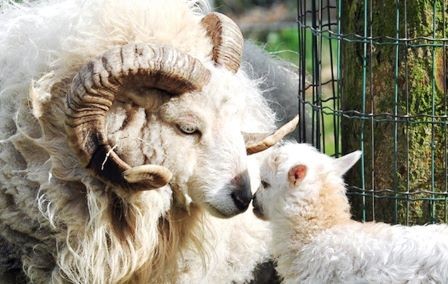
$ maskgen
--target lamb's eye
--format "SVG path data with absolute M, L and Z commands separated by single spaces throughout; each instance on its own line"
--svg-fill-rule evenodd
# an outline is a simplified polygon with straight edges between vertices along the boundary
M 199 131 L 197 127 L 193 125 L 177 125 L 178 129 L 185 134 L 189 135 L 198 133 L 198 131 Z
M 269 183 L 265 181 L 261 181 L 262 186 L 265 188 L 269 188 L 270 186 L 270 184 Z

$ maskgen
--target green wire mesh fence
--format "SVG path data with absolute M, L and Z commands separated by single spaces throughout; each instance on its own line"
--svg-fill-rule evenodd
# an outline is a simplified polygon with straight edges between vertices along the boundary
M 444 0 L 394 0 L 386 1 L 364 0 L 298 0 L 299 68 L 301 72 L 299 83 L 299 112 L 301 119 L 299 141 L 308 141 L 327 154 L 338 156 L 358 149 L 364 152 L 358 166 L 346 175 L 346 180 L 354 218 L 363 221 L 375 220 L 391 223 L 414 224 L 448 222 L 448 139 L 447 135 L 448 117 L 447 75 L 448 63 L 448 3 Z M 305 131 L 306 127 L 311 127 L 311 138 Z

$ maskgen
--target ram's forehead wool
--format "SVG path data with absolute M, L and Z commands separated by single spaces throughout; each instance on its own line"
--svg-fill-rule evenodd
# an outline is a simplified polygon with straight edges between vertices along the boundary
M 253 170 L 247 158 L 242 132 L 272 133 L 274 129 L 274 116 L 261 95 L 257 80 L 251 80 L 235 63 L 239 53 L 227 63 L 212 56 L 213 42 L 223 42 L 234 30 L 227 31 L 219 40 L 211 39 L 202 19 L 208 14 L 206 2 L 174 0 L 138 0 L 130 2 L 123 0 L 45 0 L 21 4 L 4 4 L 0 13 L 0 183 L 0 242 L 7 244 L 12 267 L 0 267 L 0 273 L 9 269 L 23 270 L 32 283 L 57 283 L 69 281 L 75 283 L 164 283 L 168 282 L 195 283 L 202 281 L 213 283 L 243 282 L 249 279 L 255 264 L 268 258 L 265 244 L 270 236 L 264 225 L 248 213 L 229 220 L 220 220 L 210 216 L 206 209 L 224 217 L 232 217 L 247 208 L 250 195 L 248 172 Z M 132 44 L 136 46 L 154 46 L 163 51 L 175 49 L 177 54 L 186 54 L 199 63 L 193 69 L 204 75 L 191 85 L 183 83 L 188 74 L 167 76 L 176 77 L 181 95 L 166 87 L 153 90 L 151 86 L 127 84 L 112 96 L 105 78 L 121 81 L 121 77 L 110 77 L 100 67 L 110 68 L 101 57 L 113 51 Z M 170 179 L 169 186 L 142 192 L 131 191 L 127 186 L 118 187 L 107 177 L 95 175 L 87 165 L 92 164 L 90 144 L 79 152 L 69 140 L 73 137 L 67 127 L 76 126 L 100 115 L 92 127 L 80 128 L 77 144 L 98 142 L 103 153 L 96 165 L 99 170 L 106 168 L 108 161 L 121 159 L 131 170 L 124 166 L 117 173 L 134 182 L 148 177 L 148 171 L 159 172 L 168 178 L 156 181 L 158 186 Z M 91 72 L 105 94 L 92 100 L 99 91 L 93 88 L 86 97 L 69 96 L 77 82 L 87 89 L 92 87 L 90 80 L 76 80 L 89 72 L 79 74 L 83 67 L 89 70 L 100 70 L 103 77 Z M 246 193 L 244 204 L 237 204 L 231 193 L 243 187 Z M 200 130 L 200 134 L 187 135 L 182 132 L 192 124 Z M 129 51 L 139 58 L 141 49 L 132 47 Z M 180 202 L 173 192 L 183 193 L 185 202 Z M 119 72 L 142 72 L 140 69 L 128 68 Z M 226 55 L 229 51 L 227 47 L 219 52 Z M 155 164 L 164 168 L 145 167 Z M 173 53 L 163 53 L 171 58 Z

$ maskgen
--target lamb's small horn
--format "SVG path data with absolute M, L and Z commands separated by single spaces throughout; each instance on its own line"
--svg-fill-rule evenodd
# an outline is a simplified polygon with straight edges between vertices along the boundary
M 197 60 L 170 47 L 147 44 L 129 44 L 108 50 L 104 55 L 91 61 L 82 68 L 73 80 L 70 92 L 67 97 L 66 131 L 71 144 L 84 164 L 95 171 L 97 175 L 109 182 L 127 187 L 139 189 L 147 189 L 160 187 L 168 183 L 171 176 L 166 169 L 161 171 L 160 166 L 139 168 L 134 170 L 116 154 L 108 142 L 106 130 L 106 114 L 112 105 L 116 95 L 129 85 L 160 89 L 174 95 L 179 95 L 186 92 L 199 91 L 208 82 L 210 75 L 209 71 Z
M 297 115 L 296 117 L 284 125 L 272 134 L 266 137 L 260 141 L 252 144 L 246 145 L 246 151 L 248 155 L 254 154 L 265 150 L 271 147 L 277 143 L 290 133 L 295 130 L 299 121 L 299 117 Z
M 207 35 L 211 38 L 213 46 L 212 51 L 212 60 L 218 64 L 224 66 L 235 74 L 239 69 L 241 60 L 244 40 L 241 31 L 234 21 L 220 13 L 214 12 L 206 15 L 201 22 L 207 31 Z

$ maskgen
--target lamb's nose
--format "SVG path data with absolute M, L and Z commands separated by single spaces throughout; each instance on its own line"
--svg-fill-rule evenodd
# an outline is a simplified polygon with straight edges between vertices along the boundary
M 249 175 L 246 173 L 237 176 L 232 180 L 232 184 L 234 187 L 233 192 L 232 190 L 231 196 L 236 206 L 239 210 L 243 211 L 247 210 L 248 207 L 251 201 L 252 197 L 250 182 Z
M 253 198 L 252 202 L 254 207 L 258 206 L 257 197 L 256 193 L 254 196 L 253 194 Z

